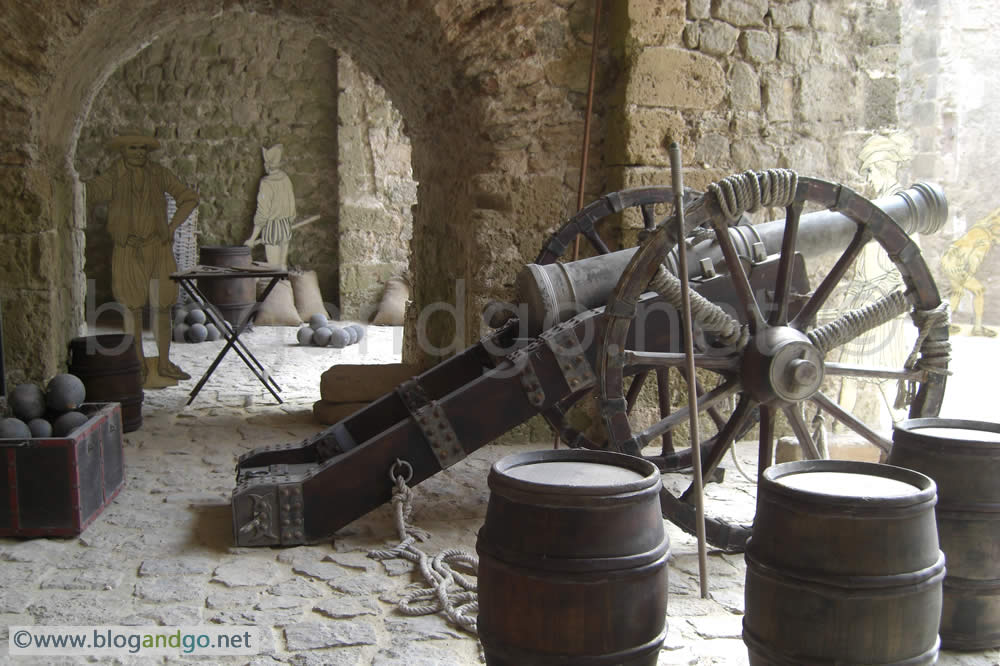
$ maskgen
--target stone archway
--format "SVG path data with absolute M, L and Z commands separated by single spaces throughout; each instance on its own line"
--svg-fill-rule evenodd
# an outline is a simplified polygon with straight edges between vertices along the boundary
M 463 347 L 483 333 L 479 313 L 489 298 L 509 298 L 517 268 L 537 254 L 545 237 L 574 209 L 587 81 L 592 3 L 551 0 L 530 4 L 472 0 L 438 0 L 419 4 L 401 0 L 373 3 L 361 0 L 295 0 L 276 4 L 265 0 L 161 0 L 141 4 L 115 0 L 100 4 L 52 1 L 18 5 L 0 19 L 0 68 L 11 74 L 0 92 L 6 130 L 0 140 L 0 162 L 12 168 L 0 170 L 0 212 L 7 222 L 6 249 L 0 249 L 0 297 L 4 302 L 6 347 L 17 354 L 18 366 L 10 365 L 11 381 L 52 376 L 65 360 L 65 345 L 83 323 L 83 249 L 82 191 L 73 168 L 84 122 L 98 92 L 112 73 L 162 36 L 238 14 L 265 17 L 314 32 L 343 51 L 378 82 L 401 115 L 411 142 L 414 179 L 420 183 L 414 209 L 411 267 L 416 273 L 412 298 L 417 310 L 432 304 L 448 305 L 424 323 L 423 344 L 407 344 L 411 361 L 426 362 Z M 600 158 L 614 77 L 601 76 L 607 87 L 596 100 L 590 196 L 606 190 Z
M 473 242 L 469 228 L 459 222 L 470 217 L 471 204 L 461 181 L 481 169 L 482 150 L 472 149 L 481 133 L 475 130 L 474 105 L 456 103 L 459 94 L 453 84 L 462 77 L 453 69 L 458 57 L 449 57 L 440 21 L 431 11 L 406 11 L 405 22 L 413 30 L 409 40 L 387 39 L 383 28 L 392 21 L 393 10 L 353 1 L 328 8 L 326 3 L 302 4 L 293 8 L 256 8 L 257 14 L 308 27 L 345 51 L 376 77 L 404 116 L 413 147 L 413 170 L 422 184 L 414 222 L 413 264 L 416 271 L 431 261 L 433 279 L 420 280 L 413 296 L 417 302 L 448 301 L 454 297 L 454 282 L 467 276 L 463 260 L 471 254 L 463 249 Z M 74 241 L 63 249 L 65 274 L 54 279 L 69 296 L 73 329 L 82 321 L 81 248 L 81 214 L 67 214 L 81 206 L 81 193 L 73 163 L 83 122 L 98 90 L 111 73 L 165 33 L 192 28 L 220 13 L 254 13 L 252 6 L 221 7 L 215 2 L 162 3 L 138 8 L 129 4 L 93 15 L 78 36 L 74 55 L 56 73 L 48 98 L 60 100 L 43 111 L 39 128 L 43 147 L 40 163 L 55 184 L 51 194 L 54 207 L 65 211 L 62 219 L 53 219 L 55 229 L 69 232 Z M 400 7 L 395 8 L 399 24 L 404 23 Z M 112 38 L 129 34 L 128 42 Z M 439 252 L 450 258 L 441 263 Z M 448 232 L 450 226 L 465 233 Z

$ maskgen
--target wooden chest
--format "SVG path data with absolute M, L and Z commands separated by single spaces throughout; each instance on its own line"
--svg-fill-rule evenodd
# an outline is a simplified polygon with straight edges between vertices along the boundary
M 124 471 L 121 409 L 119 403 L 85 403 L 80 409 L 91 418 L 66 437 L 27 439 L 0 439 L 0 536 L 72 536 L 81 533 L 115 497 L 124 485 Z

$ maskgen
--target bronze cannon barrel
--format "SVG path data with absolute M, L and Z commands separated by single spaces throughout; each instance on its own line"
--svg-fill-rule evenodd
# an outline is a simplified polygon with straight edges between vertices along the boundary
M 517 301 L 527 308 L 521 314 L 526 317 L 530 334 L 536 334 L 583 311 L 604 305 L 638 247 L 567 263 L 527 264 L 516 278 Z M 928 234 L 937 232 L 947 220 L 948 205 L 943 191 L 935 184 L 917 183 L 908 189 L 872 202 L 887 214 L 908 234 Z M 830 209 L 803 215 L 800 219 L 796 250 L 809 260 L 836 251 L 842 251 L 852 239 L 857 229 L 856 223 L 846 216 Z M 729 232 L 739 255 L 754 259 L 780 252 L 785 220 L 776 220 L 756 225 L 738 225 L 730 227 Z M 725 272 L 725 263 L 719 246 L 712 238 L 695 244 L 689 263 L 689 277 L 700 277 L 708 261 L 717 272 Z M 677 273 L 676 254 L 673 250 L 663 262 L 669 271 Z

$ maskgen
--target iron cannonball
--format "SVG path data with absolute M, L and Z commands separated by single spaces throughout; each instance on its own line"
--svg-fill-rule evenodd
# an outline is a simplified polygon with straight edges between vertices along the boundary
M 16 385 L 9 397 L 9 404 L 15 417 L 26 422 L 43 415 L 45 411 L 45 394 L 38 386 L 28 383 Z
M 13 417 L 0 420 L 0 438 L 31 438 L 32 434 L 28 426 L 21 420 Z
M 173 342 L 181 343 L 186 341 L 186 334 L 189 329 L 189 325 L 185 323 L 181 323 L 174 326 L 173 331 Z
M 310 345 L 314 336 L 314 329 L 310 326 L 302 326 L 297 332 L 297 340 L 300 345 Z
M 207 327 L 201 323 L 195 323 L 190 325 L 186 333 L 186 337 L 189 342 L 195 343 L 199 343 L 207 340 L 208 334 Z
M 65 437 L 87 421 L 88 417 L 84 414 L 78 411 L 68 411 L 55 419 L 52 424 L 52 431 L 54 436 L 59 437 Z
M 62 413 L 77 409 L 86 400 L 86 390 L 82 380 L 72 374 L 64 373 L 55 376 L 50 380 L 46 388 L 46 403 L 49 410 L 56 413 Z
M 221 333 L 219 329 L 212 323 L 208 323 L 205 325 L 207 332 L 207 341 L 215 341 L 221 338 Z
M 312 338 L 312 344 L 315 346 L 325 346 L 331 341 L 332 331 L 328 326 L 322 326 L 314 331 Z
M 342 348 L 351 344 L 350 339 L 350 333 L 345 329 L 338 327 L 333 327 L 331 337 L 329 341 L 329 345 L 336 348 Z
M 50 422 L 42 418 L 36 418 L 29 421 L 27 425 L 31 433 L 31 436 L 35 438 L 44 438 L 51 437 L 53 433 L 53 427 Z
M 324 314 L 318 313 L 310 316 L 308 323 L 311 328 L 317 330 L 324 327 L 328 327 L 328 319 Z
M 207 320 L 207 316 L 201 308 L 197 308 L 189 311 L 186 316 L 185 323 L 190 325 L 199 324 L 204 324 Z

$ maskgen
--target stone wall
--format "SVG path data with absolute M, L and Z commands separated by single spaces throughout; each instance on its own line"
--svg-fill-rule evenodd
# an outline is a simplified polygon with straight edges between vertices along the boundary
M 339 156 L 340 308 L 343 317 L 367 319 L 368 312 L 377 306 L 385 282 L 389 277 L 407 274 L 413 222 L 411 207 L 417 203 L 417 183 L 413 180 L 411 162 L 411 145 L 403 130 L 403 119 L 371 76 L 362 71 L 346 56 L 339 60 L 338 81 L 340 87 L 338 151 Z
M 624 58 L 630 67 L 618 90 L 622 113 L 613 131 L 617 140 L 607 158 L 614 165 L 622 165 L 620 184 L 625 187 L 670 183 L 667 147 L 672 139 L 681 143 L 686 185 L 699 189 L 724 176 L 749 169 L 790 168 L 802 174 L 845 182 L 857 181 L 855 156 L 867 129 L 896 123 L 894 71 L 900 37 L 898 9 L 876 3 L 743 0 L 732 2 L 689 0 L 685 3 L 629 0 L 613 4 Z

